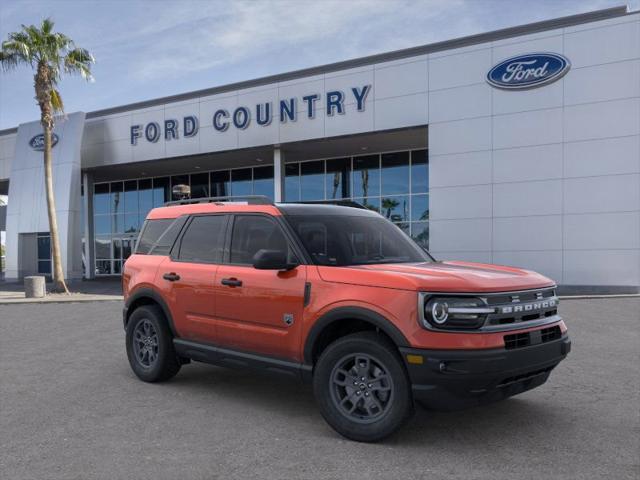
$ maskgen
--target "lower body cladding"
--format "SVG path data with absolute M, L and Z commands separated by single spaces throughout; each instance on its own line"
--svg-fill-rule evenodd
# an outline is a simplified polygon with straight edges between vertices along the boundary
M 453 410 L 498 401 L 540 386 L 547 380 L 551 372 L 567 355 L 571 349 L 571 343 L 566 333 L 558 338 L 542 343 L 530 343 L 525 346 L 516 345 L 512 348 L 481 350 L 427 350 L 411 348 L 400 348 L 412 386 L 414 399 L 426 407 L 438 410 Z

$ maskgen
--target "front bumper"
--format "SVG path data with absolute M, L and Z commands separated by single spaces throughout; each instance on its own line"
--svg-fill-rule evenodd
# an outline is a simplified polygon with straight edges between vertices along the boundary
M 412 385 L 414 398 L 429 408 L 441 410 L 452 410 L 497 401 L 526 391 L 543 384 L 547 379 L 552 369 L 567 356 L 571 348 L 571 342 L 566 332 L 563 336 L 553 341 L 510 350 L 505 349 L 475 350 L 429 350 L 410 348 L 400 348 Z

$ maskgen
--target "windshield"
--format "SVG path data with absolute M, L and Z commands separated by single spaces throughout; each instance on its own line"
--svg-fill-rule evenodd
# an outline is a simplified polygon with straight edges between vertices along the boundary
M 432 261 L 432 258 L 397 227 L 383 218 L 371 216 L 311 216 L 294 215 L 286 217 L 297 233 L 307 251 L 317 265 L 342 266 L 394 263 L 411 263 Z

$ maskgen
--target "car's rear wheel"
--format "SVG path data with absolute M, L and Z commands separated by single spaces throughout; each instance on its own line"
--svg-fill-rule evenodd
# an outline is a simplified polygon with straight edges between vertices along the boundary
M 314 390 L 322 415 L 332 428 L 342 435 L 353 440 L 368 442 L 378 441 L 390 435 L 403 425 L 413 412 L 413 405 L 409 382 L 404 367 L 395 347 L 385 338 L 373 332 L 362 332 L 340 338 L 327 347 L 317 362 L 314 373 Z
M 181 365 L 174 349 L 172 335 L 166 323 L 163 313 L 159 307 L 152 305 L 146 305 L 138 308 L 132 313 L 127 324 L 126 337 L 126 348 L 130 365 L 135 374 L 142 380 L 148 382 L 157 382 L 167 380 L 176 375 L 180 369 Z

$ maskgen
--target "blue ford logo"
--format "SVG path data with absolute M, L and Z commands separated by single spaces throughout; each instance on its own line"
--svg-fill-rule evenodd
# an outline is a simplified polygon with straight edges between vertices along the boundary
M 570 67 L 570 63 L 568 59 L 560 54 L 550 53 L 534 53 L 513 57 L 505 60 L 492 68 L 487 75 L 487 82 L 496 88 L 512 90 L 534 88 L 550 83 L 560 78 L 567 73 Z
M 34 150 L 39 151 L 44 151 L 45 145 L 44 134 L 38 134 L 31 138 L 29 144 Z M 52 133 L 52 140 L 51 144 L 52 148 L 58 143 L 59 137 L 54 133 Z

